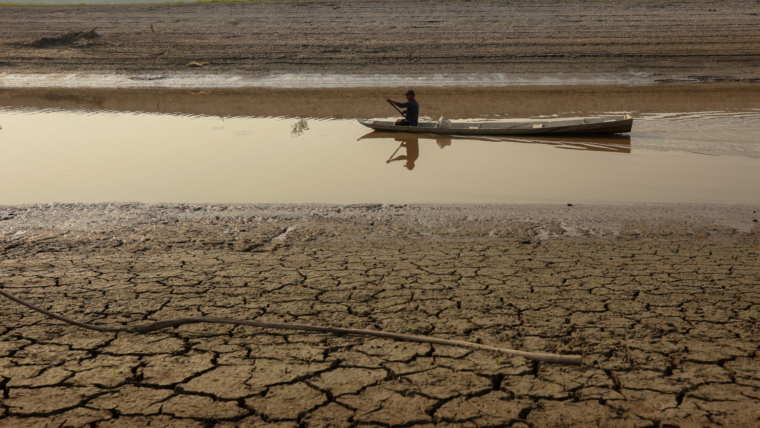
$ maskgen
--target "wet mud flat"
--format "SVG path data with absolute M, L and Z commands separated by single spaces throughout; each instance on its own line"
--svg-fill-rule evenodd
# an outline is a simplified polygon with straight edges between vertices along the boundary
M 229 117 L 261 117 L 347 119 L 388 117 L 396 112 L 384 102 L 385 97 L 400 98 L 406 87 L 361 88 L 131 88 L 0 88 L 0 107 L 35 110 L 98 111 Z M 717 111 L 732 109 L 760 109 L 760 86 L 753 83 L 724 83 L 706 84 L 665 83 L 649 85 L 527 85 L 479 87 L 426 87 L 417 89 L 417 98 L 422 107 L 422 114 L 436 120 L 441 116 L 450 119 L 522 118 L 555 114 L 595 114 L 615 112 L 642 114 L 649 113 Z
M 0 74 L 66 73 L 120 73 L 144 80 L 160 79 L 163 74 L 212 75 L 226 74 L 251 76 L 287 73 L 385 75 L 389 74 L 420 75 L 439 73 L 481 74 L 498 73 L 535 77 L 560 74 L 569 79 L 576 75 L 613 73 L 617 78 L 646 77 L 656 81 L 691 79 L 697 81 L 758 80 L 760 21 L 756 1 L 660 1 L 640 0 L 621 2 L 544 0 L 527 2 L 383 1 L 275 1 L 217 4 L 201 4 L 33 7 L 1 7 Z M 81 37 L 75 32 L 93 31 L 91 37 Z
M 5 290 L 61 315 L 100 325 L 133 324 L 194 315 L 376 329 L 474 341 L 519 349 L 584 355 L 582 367 L 546 365 L 475 351 L 349 336 L 341 337 L 215 325 L 193 325 L 146 335 L 93 333 L 69 327 L 4 300 L 0 318 L 0 426 L 146 426 L 454 426 L 755 426 L 760 418 L 760 371 L 758 206 L 726 205 L 455 205 L 449 206 L 343 205 L 70 205 L 0 206 L 0 283 Z

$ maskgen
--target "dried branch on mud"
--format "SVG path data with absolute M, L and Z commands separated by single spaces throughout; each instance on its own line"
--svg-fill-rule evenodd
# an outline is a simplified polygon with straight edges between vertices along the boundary
M 82 323 L 53 313 L 38 307 L 0 290 L 0 295 L 47 316 L 81 328 L 102 332 L 123 332 L 144 333 L 187 324 L 205 323 L 220 324 L 245 325 L 263 328 L 309 331 L 342 335 L 346 334 L 372 336 L 411 342 L 426 343 L 497 352 L 501 354 L 518 356 L 535 361 L 558 364 L 581 365 L 583 358 L 579 355 L 563 355 L 557 354 L 528 352 L 496 347 L 463 341 L 442 339 L 425 336 L 418 336 L 371 330 L 289 324 L 270 323 L 256 321 L 209 317 L 193 317 L 159 321 L 146 325 L 99 326 Z
M 32 43 L 31 45 L 35 47 L 46 47 L 70 44 L 72 44 L 81 39 L 93 39 L 101 37 L 96 31 L 96 27 L 89 31 L 72 31 L 70 30 L 66 33 L 58 36 L 50 37 L 43 37 Z

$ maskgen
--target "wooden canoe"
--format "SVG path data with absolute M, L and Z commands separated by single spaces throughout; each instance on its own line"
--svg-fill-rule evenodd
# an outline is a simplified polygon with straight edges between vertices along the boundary
M 358 119 L 359 123 L 375 130 L 393 132 L 419 133 L 447 135 L 504 135 L 525 136 L 548 135 L 597 135 L 627 133 L 631 131 L 633 119 L 629 114 L 618 116 L 596 117 L 586 118 L 514 121 L 490 122 L 453 122 L 446 124 L 435 122 L 420 122 L 417 127 L 409 126 L 396 126 L 395 122 L 369 119 Z

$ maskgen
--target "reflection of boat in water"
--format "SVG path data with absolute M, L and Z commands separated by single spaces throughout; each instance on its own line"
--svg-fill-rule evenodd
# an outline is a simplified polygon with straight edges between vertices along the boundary
M 596 151 L 620 153 L 631 153 L 630 136 L 626 135 L 611 135 L 600 137 L 511 137 L 487 136 L 489 137 L 447 135 L 447 136 L 411 134 L 407 134 L 395 132 L 388 132 L 372 131 L 359 139 L 392 139 L 398 141 L 403 141 L 409 139 L 434 139 L 441 149 L 451 145 L 453 140 L 483 141 L 545 144 L 555 146 L 563 149 Z
M 588 118 L 540 120 L 489 122 L 450 122 L 446 121 L 432 122 L 419 122 L 418 126 L 396 126 L 395 122 L 369 119 L 357 119 L 361 124 L 379 131 L 414 133 L 423 133 L 445 135 L 508 135 L 532 136 L 541 135 L 598 135 L 622 133 L 627 133 L 631 131 L 633 119 L 630 115 L 626 114 L 621 116 L 616 116 Z

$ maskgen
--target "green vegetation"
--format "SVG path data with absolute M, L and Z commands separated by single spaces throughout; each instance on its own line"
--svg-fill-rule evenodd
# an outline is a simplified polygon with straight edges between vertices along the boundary
M 123 0 L 123 3 L 0 3 L 0 7 L 54 7 L 77 6 L 105 6 L 148 5 L 166 5 L 192 3 L 217 3 L 240 2 L 270 2 L 274 1 L 287 2 L 298 1 L 305 2 L 309 0 L 198 0 L 151 2 L 131 2 L 131 0 Z

